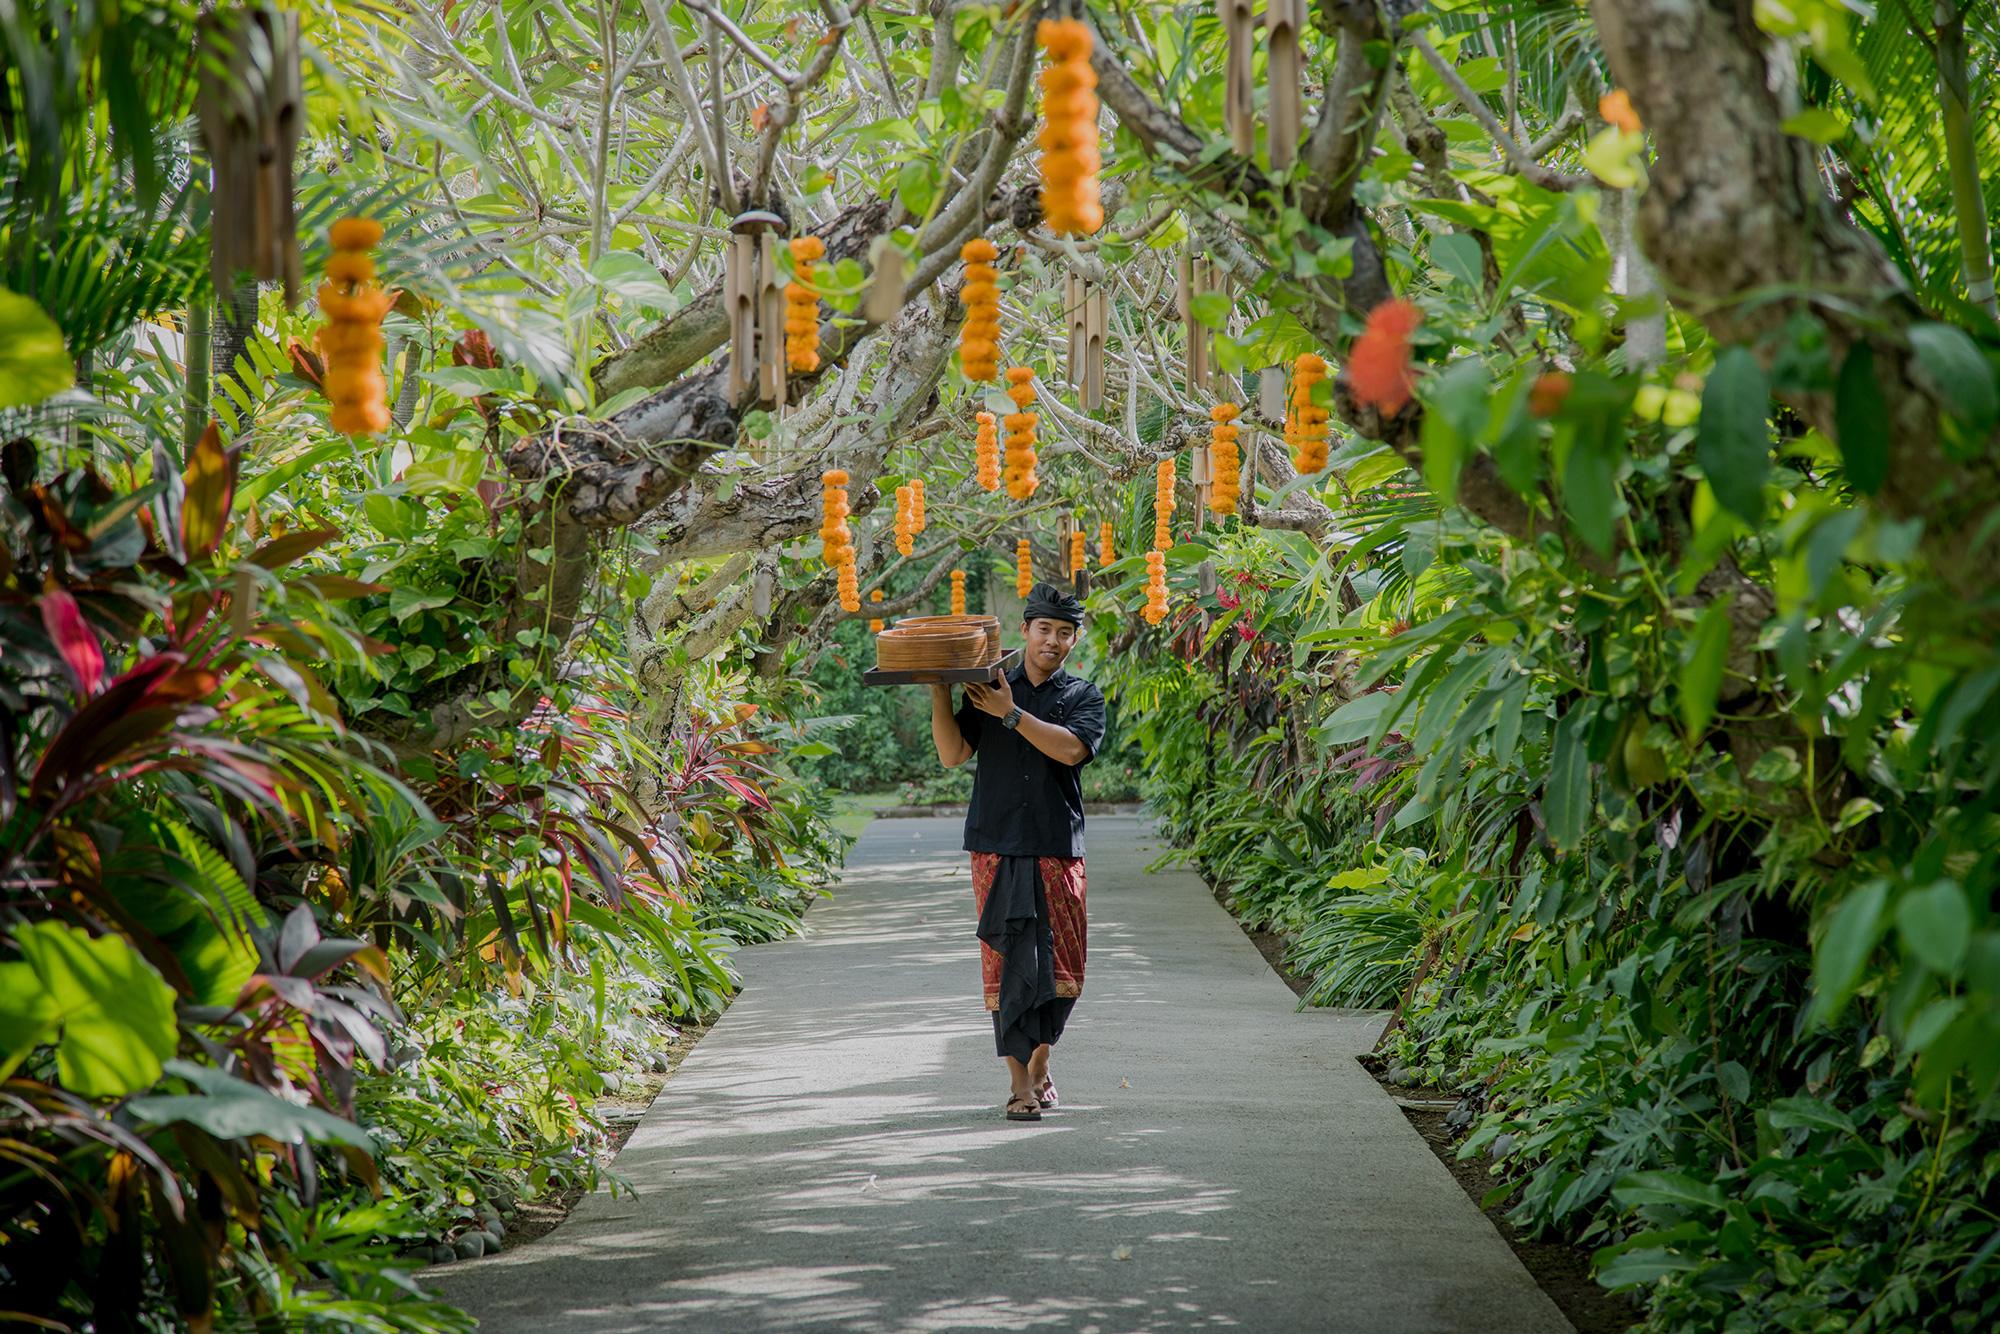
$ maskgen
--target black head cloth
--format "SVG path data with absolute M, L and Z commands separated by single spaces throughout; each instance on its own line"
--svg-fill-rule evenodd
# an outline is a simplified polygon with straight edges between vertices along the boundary
M 1047 618 L 1064 621 L 1080 627 L 1084 619 L 1084 607 L 1081 600 L 1050 583 L 1042 582 L 1034 586 L 1026 601 L 1023 616 L 1024 621 Z

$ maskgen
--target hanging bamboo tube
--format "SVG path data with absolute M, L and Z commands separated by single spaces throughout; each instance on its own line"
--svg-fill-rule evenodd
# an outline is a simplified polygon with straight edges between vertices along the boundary
M 1105 386 L 1104 365 L 1104 347 L 1108 332 L 1108 296 L 1104 290 L 1071 273 L 1065 275 L 1064 299 L 1068 336 L 1068 378 L 1078 393 L 1080 406 L 1086 411 L 1098 411 L 1102 406 Z
M 302 282 L 295 214 L 294 159 L 304 120 L 298 16 L 271 6 L 209 13 L 201 18 L 196 108 L 213 175 L 211 246 L 212 278 L 217 293 L 233 292 L 241 279 L 282 282 L 286 306 L 294 305 Z
M 1302 69 L 1301 38 L 1309 23 L 1309 0 L 1268 0 L 1265 20 L 1267 35 L 1266 79 L 1268 102 L 1268 153 L 1273 172 L 1286 172 L 1295 161 L 1302 127 L 1301 73 Z
M 1177 305 L 1185 331 L 1185 373 L 1190 392 L 1197 392 L 1207 383 L 1210 372 L 1210 332 L 1195 316 L 1195 299 L 1207 291 L 1211 280 L 1212 266 L 1208 260 L 1184 253 L 1177 262 Z
M 760 238 L 759 268 L 756 280 L 758 339 L 758 398 L 777 407 L 785 402 L 787 365 L 785 284 L 780 280 L 779 239 L 775 234 L 767 233 Z
M 1219 0 L 1220 15 L 1226 38 L 1224 117 L 1226 129 L 1235 152 L 1247 156 L 1254 152 L 1255 128 L 1253 92 L 1255 48 L 1258 24 L 1253 14 L 1253 0 Z

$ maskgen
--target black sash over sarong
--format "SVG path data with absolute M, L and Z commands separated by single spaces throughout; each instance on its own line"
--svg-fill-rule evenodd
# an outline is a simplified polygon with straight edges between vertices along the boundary
M 993 1016 L 999 1053 L 1027 1062 L 1036 1045 L 1055 1042 L 1075 1000 L 1058 996 L 1055 967 L 1055 940 L 1037 857 L 1001 855 L 976 928 L 978 938 L 1001 957 L 999 1005 Z

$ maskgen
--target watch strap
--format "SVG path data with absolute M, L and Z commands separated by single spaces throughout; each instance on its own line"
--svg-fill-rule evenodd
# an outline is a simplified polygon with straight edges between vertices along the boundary
M 1022 713 L 1021 708 L 1016 704 L 1002 719 L 1002 725 L 1010 729 L 1016 729 Z

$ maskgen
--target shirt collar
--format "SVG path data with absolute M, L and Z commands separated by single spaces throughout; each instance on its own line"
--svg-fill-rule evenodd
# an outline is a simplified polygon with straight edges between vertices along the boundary
M 1059 667 L 1043 684 L 1043 688 L 1052 685 L 1060 687 L 1066 684 L 1071 677 L 1065 667 Z M 1025 657 L 1023 661 L 1006 674 L 1010 683 L 1025 680 L 1026 676 Z M 1031 689 L 1036 688 L 1031 684 Z

